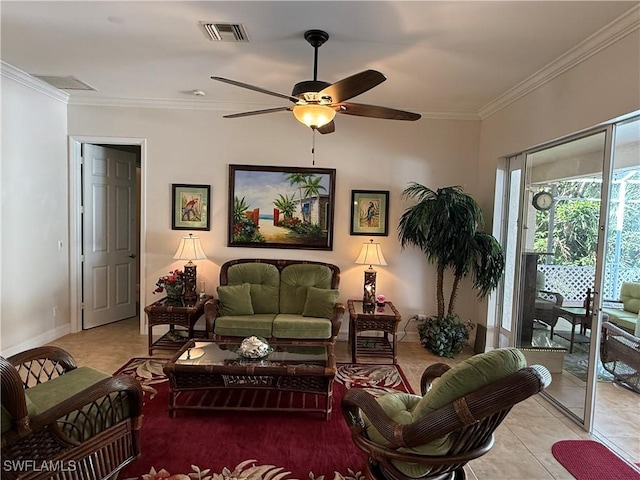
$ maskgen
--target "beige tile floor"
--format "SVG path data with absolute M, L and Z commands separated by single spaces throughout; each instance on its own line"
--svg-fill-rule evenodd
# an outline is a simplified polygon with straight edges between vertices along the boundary
M 470 463 L 466 469 L 469 480 L 537 480 L 548 479 L 569 480 L 574 478 L 552 457 L 551 447 L 556 441 L 566 439 L 586 439 L 593 438 L 606 444 L 624 458 L 635 463 L 640 461 L 640 396 L 611 383 L 598 383 L 596 417 L 593 435 L 586 433 L 541 395 L 528 399 L 515 407 L 496 432 L 496 444 L 488 454 Z M 79 365 L 87 365 L 108 372 L 113 372 L 130 358 L 147 356 L 147 336 L 139 334 L 138 318 L 133 318 L 102 327 L 65 336 L 52 343 L 68 350 L 75 358 Z M 415 391 L 419 391 L 419 382 L 423 369 L 429 364 L 442 361 L 453 364 L 469 356 L 472 352 L 465 352 L 453 360 L 436 357 L 416 343 L 399 342 L 399 363 Z M 338 361 L 348 362 L 350 358 L 346 342 L 339 342 L 337 349 Z M 556 378 L 554 387 L 560 392 L 564 389 L 571 390 L 572 382 Z M 166 352 L 155 352 L 155 356 L 162 356 Z

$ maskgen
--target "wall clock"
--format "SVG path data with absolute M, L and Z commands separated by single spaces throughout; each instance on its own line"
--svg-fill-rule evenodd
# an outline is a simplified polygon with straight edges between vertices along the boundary
M 550 209 L 553 205 L 554 199 L 551 193 L 546 191 L 540 191 L 534 195 L 532 201 L 533 207 L 540 211 L 546 211 Z

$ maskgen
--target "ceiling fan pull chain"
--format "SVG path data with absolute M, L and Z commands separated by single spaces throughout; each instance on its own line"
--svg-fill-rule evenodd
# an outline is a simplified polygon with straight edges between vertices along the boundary
M 312 129 L 312 147 L 311 151 L 312 155 L 312 165 L 315 165 L 315 141 L 316 129 Z

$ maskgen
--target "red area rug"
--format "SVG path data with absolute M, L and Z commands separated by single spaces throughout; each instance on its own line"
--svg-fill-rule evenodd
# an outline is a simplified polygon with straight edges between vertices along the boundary
M 555 458 L 578 480 L 640 480 L 640 470 L 626 462 L 601 443 L 590 440 L 568 440 L 555 443 L 552 447 L 552 452 Z
M 167 359 L 138 359 L 131 360 L 117 372 L 133 375 L 142 381 L 145 389 L 144 417 L 142 427 L 142 457 L 122 471 L 118 478 L 151 480 L 175 475 L 175 479 L 203 479 L 217 473 L 224 478 L 276 479 L 280 480 L 307 479 L 364 480 L 365 456 L 353 443 L 340 409 L 340 401 L 348 388 L 366 388 L 377 395 L 393 391 L 411 392 L 411 387 L 399 367 L 392 365 L 339 365 L 334 388 L 332 418 L 327 422 L 322 414 L 257 412 L 200 412 L 180 411 L 173 420 L 168 414 L 168 383 L 162 372 L 162 366 Z

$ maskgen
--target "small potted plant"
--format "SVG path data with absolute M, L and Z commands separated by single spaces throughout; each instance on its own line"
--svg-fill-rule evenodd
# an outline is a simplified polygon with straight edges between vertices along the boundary
M 169 275 L 161 276 L 156 283 L 156 287 L 152 294 L 161 293 L 166 290 L 166 297 L 169 302 L 181 301 L 184 288 L 184 271 L 177 269 L 169 272 Z
M 474 324 L 470 321 L 463 322 L 457 314 L 448 314 L 443 317 L 433 316 L 418 320 L 417 330 L 419 334 L 422 346 L 430 350 L 438 356 L 452 358 L 463 350 L 467 343 L 470 331 L 474 328 Z

